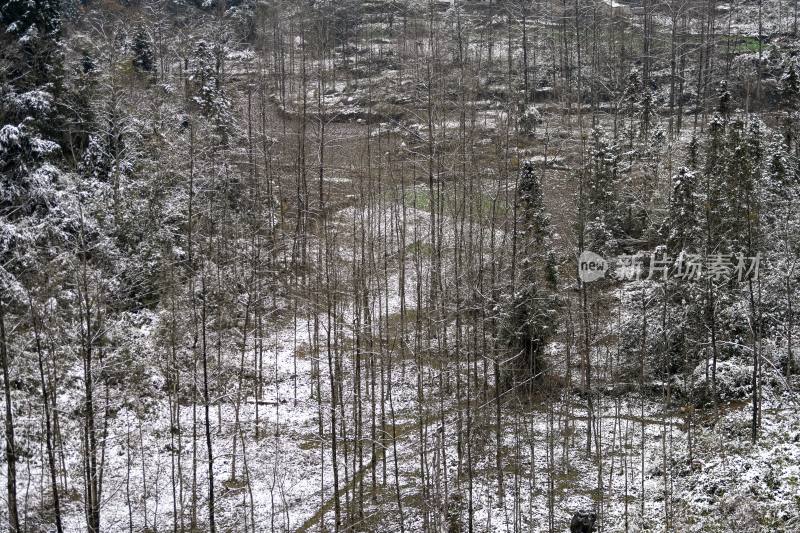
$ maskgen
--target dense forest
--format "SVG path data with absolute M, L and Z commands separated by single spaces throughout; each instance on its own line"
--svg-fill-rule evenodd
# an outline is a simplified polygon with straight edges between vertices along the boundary
M 797 532 L 800 528 L 800 217 L 800 45 L 796 0 L 0 0 L 0 352 L 4 435 L 0 447 L 0 530 L 12 532 L 566 532 Z

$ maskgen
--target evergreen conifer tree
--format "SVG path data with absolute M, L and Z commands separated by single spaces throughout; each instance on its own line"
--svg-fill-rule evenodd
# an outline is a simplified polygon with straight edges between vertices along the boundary
M 150 37 L 144 29 L 139 29 L 134 36 L 131 48 L 133 53 L 133 63 L 136 68 L 145 73 L 151 73 L 155 71 L 155 55 Z
M 541 182 L 532 161 L 524 161 L 520 171 L 518 197 L 518 233 L 521 243 L 521 258 L 516 292 L 502 305 L 501 337 L 505 339 L 513 358 L 507 365 L 506 385 L 510 387 L 512 379 L 519 382 L 539 377 L 546 366 L 543 356 L 545 347 L 554 332 L 557 309 L 557 268 L 553 251 L 550 218 L 545 209 Z

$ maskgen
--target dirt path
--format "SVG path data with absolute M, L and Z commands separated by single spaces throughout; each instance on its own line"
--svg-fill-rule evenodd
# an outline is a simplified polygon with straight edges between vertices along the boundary
M 353 474 L 347 484 L 339 488 L 335 495 L 333 495 L 310 517 L 300 526 L 295 531 L 295 533 L 304 533 L 308 532 L 317 524 L 321 521 L 326 514 L 334 509 L 336 497 L 343 500 L 347 491 L 354 490 L 357 484 L 361 482 L 368 472 L 382 460 L 385 454 L 385 448 L 381 447 L 377 447 L 375 453 L 366 465 Z M 418 430 L 422 427 L 426 427 L 436 422 L 441 422 L 441 413 L 434 413 L 426 418 L 423 423 L 414 423 L 401 426 L 395 430 L 394 438 L 398 439 Z M 445 419 L 452 412 L 453 408 L 449 408 L 445 413 Z

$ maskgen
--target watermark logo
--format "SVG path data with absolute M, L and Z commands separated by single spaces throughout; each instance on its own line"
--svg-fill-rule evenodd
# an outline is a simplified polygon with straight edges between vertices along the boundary
M 602 256 L 590 251 L 583 251 L 578 258 L 578 270 L 581 281 L 586 282 L 591 282 L 603 278 L 608 268 L 608 263 Z
M 740 282 L 758 279 L 761 257 L 760 253 L 753 256 L 746 256 L 742 254 L 714 254 L 704 255 L 681 252 L 676 258 L 660 252 L 641 252 L 631 255 L 627 254 L 619 255 L 608 260 L 593 252 L 585 251 L 578 257 L 578 272 L 580 280 L 584 282 L 591 282 L 601 279 L 609 272 L 611 277 L 618 281 L 638 281 L 645 280 L 664 281 L 668 279 L 679 279 L 689 281 L 708 279 L 715 281 L 729 281 L 734 280 Z

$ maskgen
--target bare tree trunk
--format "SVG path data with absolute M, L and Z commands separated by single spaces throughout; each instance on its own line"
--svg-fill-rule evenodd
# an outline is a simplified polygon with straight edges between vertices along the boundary
M 100 533 L 100 499 L 97 460 L 97 438 L 95 421 L 93 351 L 96 334 L 92 318 L 93 311 L 92 300 L 89 295 L 88 260 L 88 253 L 83 233 L 83 215 L 81 212 L 80 251 L 81 270 L 78 282 L 81 319 L 81 352 L 83 357 L 84 383 L 84 425 L 83 429 L 86 446 L 85 454 L 86 492 L 86 504 L 87 526 L 90 533 Z
M 201 308 L 202 350 L 203 388 L 204 416 L 205 430 L 208 464 L 208 500 L 209 522 L 209 529 L 211 533 L 216 533 L 214 495 L 214 478 L 213 463 L 214 465 L 212 438 L 210 422 L 210 403 L 208 381 L 208 359 L 206 326 L 207 316 L 206 318 L 207 294 L 205 280 L 205 272 L 204 270 L 202 281 L 202 304 Z
M 0 356 L 2 356 L 5 403 L 5 429 L 7 472 L 7 493 L 8 509 L 10 533 L 21 533 L 20 527 L 17 503 L 16 472 L 16 451 L 11 393 L 11 387 L 9 373 L 9 359 L 5 326 L 5 307 L 0 296 Z
M 50 402 L 48 386 L 45 378 L 42 349 L 39 328 L 39 321 L 34 309 L 32 300 L 29 293 L 29 301 L 31 316 L 34 332 L 42 396 L 43 407 L 45 418 L 45 433 L 47 456 L 52 494 L 56 526 L 57 533 L 63 533 L 60 500 L 59 496 L 55 458 L 53 447 L 53 438 L 51 424 Z M 0 302 L 0 332 L 2 336 L 1 342 L 4 350 L 3 358 L 5 362 L 5 337 L 2 313 L 2 302 Z M 4 367 L 4 379 L 6 374 Z

